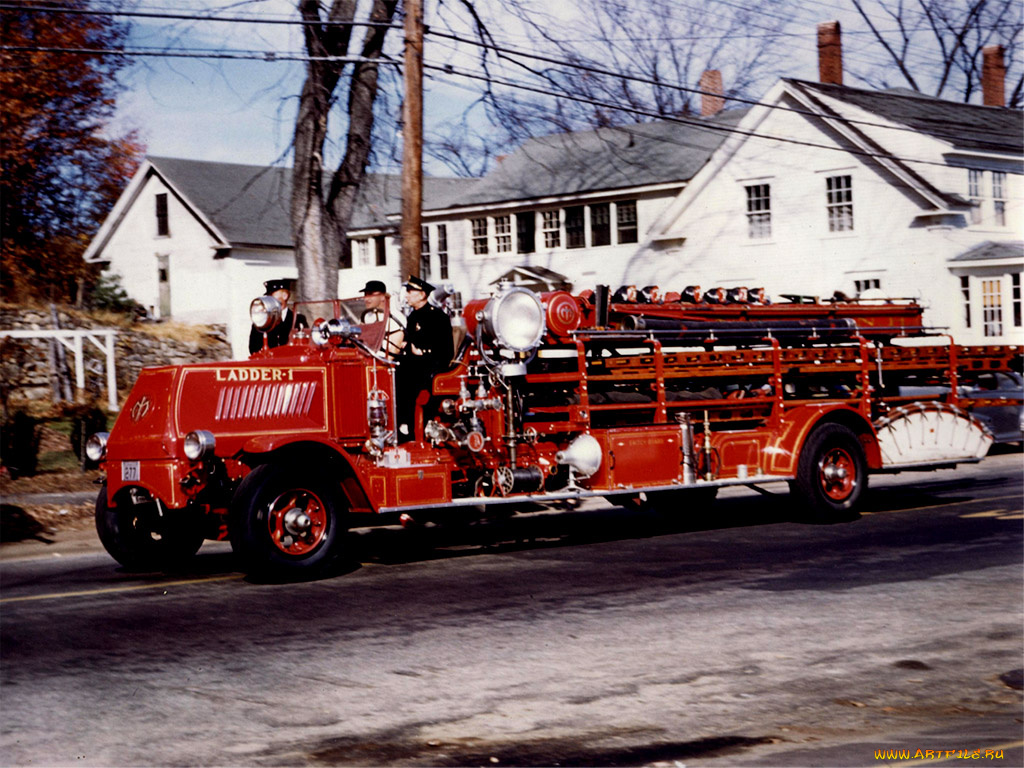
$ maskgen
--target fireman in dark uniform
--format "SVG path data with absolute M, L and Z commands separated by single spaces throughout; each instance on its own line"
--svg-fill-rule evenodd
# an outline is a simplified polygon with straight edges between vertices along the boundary
M 450 319 L 443 310 L 428 303 L 428 297 L 435 287 L 413 275 L 405 284 L 407 302 L 413 309 L 407 317 L 404 344 L 399 355 L 399 368 L 397 374 L 397 417 L 400 427 L 400 439 L 411 439 L 414 427 L 415 400 L 421 391 L 430 388 L 432 376 L 449 368 L 454 354 L 453 336 Z
M 249 346 L 250 355 L 262 349 L 266 337 L 268 349 L 286 344 L 293 328 L 308 328 L 308 323 L 304 315 L 296 315 L 289 305 L 297 280 L 288 278 L 265 281 L 265 295 L 272 296 L 282 305 L 282 312 L 281 321 L 267 333 L 262 332 L 253 326 L 250 333 Z

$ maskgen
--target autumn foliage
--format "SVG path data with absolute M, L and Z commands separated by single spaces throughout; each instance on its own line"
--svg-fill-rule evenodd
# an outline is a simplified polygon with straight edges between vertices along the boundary
M 19 10 L 0 10 L 0 91 L 3 95 L 3 107 L 0 111 L 0 207 L 2 211 L 0 243 L 0 295 L 6 299 L 42 299 L 68 303 L 80 298 L 82 289 L 93 277 L 80 258 L 93 234 L 140 162 L 144 151 L 133 133 L 117 136 L 110 133 L 118 89 L 117 74 L 127 61 L 119 53 L 127 30 L 110 16 L 40 11 L 35 4 Z M 67 0 L 46 5 L 71 10 L 90 11 L 90 0 Z M 86 53 L 93 50 L 113 53 Z

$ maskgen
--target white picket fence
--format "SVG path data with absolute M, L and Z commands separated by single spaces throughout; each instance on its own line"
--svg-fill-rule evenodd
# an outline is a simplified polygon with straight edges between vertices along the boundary
M 55 339 L 63 346 L 74 354 L 75 384 L 79 394 L 85 390 L 85 372 L 84 344 L 87 339 L 105 355 L 108 396 L 108 408 L 112 413 L 118 410 L 115 364 L 115 337 L 118 331 L 107 329 L 72 330 L 0 330 L 0 338 L 6 337 L 25 339 Z

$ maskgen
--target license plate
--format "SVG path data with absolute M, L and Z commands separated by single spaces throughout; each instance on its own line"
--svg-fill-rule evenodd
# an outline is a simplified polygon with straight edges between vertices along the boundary
M 139 461 L 123 461 L 121 464 L 121 480 L 125 482 L 136 482 L 140 480 L 140 465 Z

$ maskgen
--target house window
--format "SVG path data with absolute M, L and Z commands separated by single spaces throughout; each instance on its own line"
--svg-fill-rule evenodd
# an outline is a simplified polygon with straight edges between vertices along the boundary
M 488 253 L 488 221 L 486 217 L 480 217 L 471 219 L 471 229 L 473 253 L 476 255 L 484 255 Z
M 158 236 L 164 237 L 169 235 L 168 206 L 168 197 L 167 193 L 157 193 L 155 197 L 156 232 Z
M 580 248 L 585 247 L 585 239 L 584 206 L 572 206 L 565 209 L 566 248 Z
M 605 246 L 611 244 L 610 203 L 602 203 L 590 205 L 591 236 L 591 246 Z
M 1006 197 L 1005 193 L 1006 183 L 1006 172 L 992 172 L 992 187 L 993 207 L 994 225 L 1002 227 L 1006 227 Z
M 1020 328 L 1022 324 L 1022 306 L 1021 283 L 1021 273 L 1011 273 L 1011 302 L 1013 318 L 1013 325 Z
M 446 281 L 449 277 L 448 254 L 447 227 L 446 224 L 439 224 L 437 227 L 437 244 L 440 278 Z
M 375 258 L 376 266 L 386 266 L 386 237 L 383 235 L 379 235 L 374 238 L 375 242 Z
M 880 279 L 876 278 L 871 278 L 869 279 L 865 279 L 855 280 L 854 282 L 857 295 L 859 296 L 866 291 L 872 289 L 880 289 Z
M 746 186 L 746 201 L 748 232 L 748 239 L 765 239 L 771 236 L 770 184 L 759 184 Z
M 983 334 L 987 337 L 997 337 L 1002 335 L 1001 278 L 982 279 Z
M 427 281 L 430 277 L 431 257 L 430 253 L 429 226 L 421 226 L 421 233 L 420 256 L 420 276 Z
M 975 169 L 968 169 L 968 195 L 971 204 L 970 219 L 971 224 L 980 224 L 982 219 L 981 206 L 983 171 Z
M 512 251 L 511 217 L 508 215 L 494 217 L 496 237 L 496 251 L 500 253 L 507 253 Z
M 542 215 L 542 220 L 544 239 L 545 248 L 556 248 L 560 246 L 560 219 L 558 209 L 551 211 L 544 211 Z
M 617 236 L 617 242 L 621 244 L 638 242 L 638 233 L 636 201 L 621 201 L 616 204 Z
M 853 218 L 852 189 L 852 176 L 848 175 L 830 177 L 826 178 L 827 192 L 827 203 L 829 231 L 834 232 L 852 231 L 854 227 Z
M 966 329 L 971 327 L 971 307 L 970 280 L 968 276 L 960 276 L 961 293 L 963 301 L 964 311 L 964 320 Z
M 353 241 L 355 247 L 354 252 L 356 266 L 362 267 L 371 265 L 370 252 L 370 241 L 364 238 Z
M 517 213 L 516 218 L 517 252 L 522 254 L 535 252 L 535 235 L 536 219 L 535 212 L 529 211 L 530 212 Z

